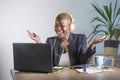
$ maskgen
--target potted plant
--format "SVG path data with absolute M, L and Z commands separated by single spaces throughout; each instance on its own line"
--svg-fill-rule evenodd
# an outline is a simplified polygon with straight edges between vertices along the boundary
M 110 46 L 110 50 L 108 50 L 104 49 L 105 53 L 109 53 L 106 55 L 110 55 L 109 54 L 114 56 L 116 55 L 112 53 L 116 53 L 115 52 L 111 52 L 111 50 L 113 51 L 112 46 L 116 48 L 118 47 L 118 39 L 120 36 L 117 31 L 120 31 L 120 6 L 117 5 L 118 1 L 116 0 L 114 4 L 112 1 L 107 5 L 103 5 L 101 8 L 97 3 L 92 4 L 93 8 L 95 9 L 98 14 L 98 16 L 94 17 L 91 22 L 92 23 L 94 23 L 94 28 L 90 35 L 89 35 L 87 39 L 88 39 L 88 43 L 90 43 L 95 36 L 99 34 L 108 35 L 110 35 L 109 40 L 105 41 L 105 45 L 104 43 L 105 48 L 109 48 L 107 47 Z M 116 40 L 112 40 L 112 39 L 115 35 Z

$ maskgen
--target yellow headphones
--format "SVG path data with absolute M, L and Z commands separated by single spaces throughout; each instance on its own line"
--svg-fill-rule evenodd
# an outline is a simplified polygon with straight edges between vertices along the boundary
M 56 20 L 58 17 L 59 16 L 63 14 L 68 15 L 70 17 L 71 21 L 71 23 L 69 27 L 70 27 L 70 31 L 74 30 L 75 26 L 73 23 L 74 21 L 74 19 L 70 13 L 66 12 L 61 12 L 63 13 L 58 14 L 54 22 L 54 26 L 56 24 Z

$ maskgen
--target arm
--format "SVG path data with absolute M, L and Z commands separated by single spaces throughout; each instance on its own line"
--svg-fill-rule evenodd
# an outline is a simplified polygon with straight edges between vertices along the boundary
M 86 37 L 83 33 L 83 35 L 80 35 L 79 38 L 78 42 L 80 42 L 78 44 L 79 48 L 78 46 L 79 51 L 78 52 L 79 56 L 80 64 L 86 64 L 87 63 L 89 58 L 91 54 L 94 54 L 92 52 L 94 51 L 89 48 L 87 50 L 87 42 Z
M 102 42 L 108 39 L 109 38 L 109 34 L 108 36 L 104 36 L 96 39 L 92 42 L 86 52 L 87 63 L 90 61 L 91 57 L 95 52 L 95 48 L 97 44 Z

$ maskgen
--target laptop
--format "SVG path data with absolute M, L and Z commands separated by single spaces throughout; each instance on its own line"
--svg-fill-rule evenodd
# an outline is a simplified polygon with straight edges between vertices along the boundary
M 13 51 L 14 65 L 14 69 L 17 70 L 21 71 L 25 71 L 29 72 L 27 71 L 34 72 L 43 72 L 47 73 L 49 72 L 53 72 L 53 61 L 52 57 L 51 48 L 49 44 L 44 43 L 40 44 L 32 43 L 13 43 Z

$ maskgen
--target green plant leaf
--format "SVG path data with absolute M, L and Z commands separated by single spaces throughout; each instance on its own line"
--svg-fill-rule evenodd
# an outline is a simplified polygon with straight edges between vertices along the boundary
M 107 16 L 109 20 L 111 23 L 111 14 L 109 9 L 108 6 L 103 6 L 106 14 L 106 18 Z
M 97 17 L 93 18 L 93 19 L 90 23 L 94 22 L 95 21 L 102 22 L 100 23 L 106 24 L 105 20 L 104 22 L 100 17 Z
M 113 17 L 113 21 L 115 21 L 115 19 L 117 8 L 117 0 L 116 1 L 114 6 Z
M 95 9 L 105 20 L 105 21 L 109 21 L 108 20 L 105 15 L 104 11 L 98 6 L 100 5 L 95 4 L 97 5 L 92 4 Z

